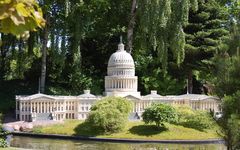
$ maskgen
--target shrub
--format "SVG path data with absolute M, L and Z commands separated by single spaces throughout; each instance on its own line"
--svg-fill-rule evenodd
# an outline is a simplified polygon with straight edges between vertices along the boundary
M 159 103 L 158 104 L 156 103 L 149 107 L 145 109 L 145 110 L 142 115 L 143 121 L 147 124 L 154 122 L 159 129 L 162 126 L 164 126 L 164 122 L 170 122 L 176 120 L 177 115 L 176 114 L 175 108 L 167 104 Z
M 195 112 L 188 106 L 175 106 L 176 111 L 177 115 L 177 119 L 176 122 L 173 123 L 178 123 L 185 122 L 195 114 Z
M 131 102 L 126 99 L 118 97 L 109 97 L 102 99 L 103 100 L 97 102 L 91 109 L 91 111 L 88 118 L 87 118 L 86 122 L 90 124 L 94 129 L 98 129 L 104 132 L 105 133 L 112 133 L 121 131 L 125 126 L 125 124 L 128 120 L 128 116 L 130 111 L 131 111 Z
M 1 138 L 0 139 L 0 148 L 4 148 L 9 146 L 8 145 L 5 139 Z
M 210 128 L 213 124 L 213 119 L 209 113 L 205 111 L 195 110 L 194 110 L 187 106 L 179 106 L 177 107 L 176 108 L 177 115 L 178 117 L 178 121 L 174 123 L 176 123 L 183 126 L 196 129 L 202 131 L 202 130 Z
M 188 118 L 187 121 L 182 123 L 183 126 L 196 129 L 199 130 L 209 129 L 213 124 L 213 120 L 208 112 L 198 111 L 196 111 L 194 115 Z
M 8 145 L 5 139 L 4 139 L 6 135 L 6 132 L 4 132 L 2 126 L 0 122 L 0 147 L 3 148 L 8 146 Z

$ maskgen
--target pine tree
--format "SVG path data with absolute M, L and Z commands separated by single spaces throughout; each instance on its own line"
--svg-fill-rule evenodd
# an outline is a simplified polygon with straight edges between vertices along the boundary
M 226 50 L 227 46 L 223 43 L 228 39 L 229 33 L 227 29 L 227 24 L 228 14 L 225 8 L 219 4 L 216 0 L 198 0 L 198 11 L 190 10 L 189 17 L 189 23 L 184 29 L 186 36 L 185 55 L 185 59 L 182 65 L 181 64 L 181 69 L 185 72 L 188 79 L 188 92 L 192 94 L 193 88 L 193 83 L 192 83 L 195 70 L 202 71 L 206 73 L 211 71 L 211 59 L 213 58 L 214 54 L 218 53 L 223 50 Z

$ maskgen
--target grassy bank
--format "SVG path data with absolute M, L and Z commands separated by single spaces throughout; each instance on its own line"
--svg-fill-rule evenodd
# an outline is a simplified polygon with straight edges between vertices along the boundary
M 34 128 L 33 132 L 38 133 L 54 134 L 73 135 L 91 136 L 109 138 L 119 138 L 136 139 L 159 140 L 163 139 L 161 140 L 187 139 L 191 140 L 195 139 L 197 140 L 206 139 L 219 138 L 218 134 L 216 132 L 218 129 L 217 125 L 214 126 L 210 129 L 203 131 L 195 130 L 197 129 L 187 128 L 182 126 L 170 124 L 166 124 L 166 128 L 161 128 L 163 129 L 159 130 L 153 125 L 146 125 L 142 122 L 128 122 L 126 128 L 121 132 L 108 135 L 103 135 L 99 133 L 95 130 L 91 130 L 88 125 L 80 121 L 76 120 L 66 120 L 64 124 L 54 125 L 43 127 L 38 127 Z

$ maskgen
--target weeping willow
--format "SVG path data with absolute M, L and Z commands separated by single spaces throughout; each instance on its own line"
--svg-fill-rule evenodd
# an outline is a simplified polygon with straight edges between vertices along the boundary
M 185 54 L 184 48 L 185 44 L 185 35 L 183 31 L 183 27 L 187 24 L 188 18 L 189 9 L 197 10 L 197 4 L 198 4 L 197 0 L 138 0 L 138 7 L 139 7 L 138 11 L 140 22 L 140 28 L 141 38 L 144 44 L 148 48 L 152 49 L 158 53 L 159 60 L 161 63 L 163 68 L 166 70 L 168 58 L 169 50 L 173 53 L 174 58 L 175 58 L 178 65 L 184 60 Z

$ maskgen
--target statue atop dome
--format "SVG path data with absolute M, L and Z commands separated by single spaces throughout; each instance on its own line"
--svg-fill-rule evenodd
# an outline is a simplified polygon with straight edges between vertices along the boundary
M 118 45 L 118 51 L 125 51 L 123 42 L 122 41 L 122 36 L 120 36 L 120 43 Z

